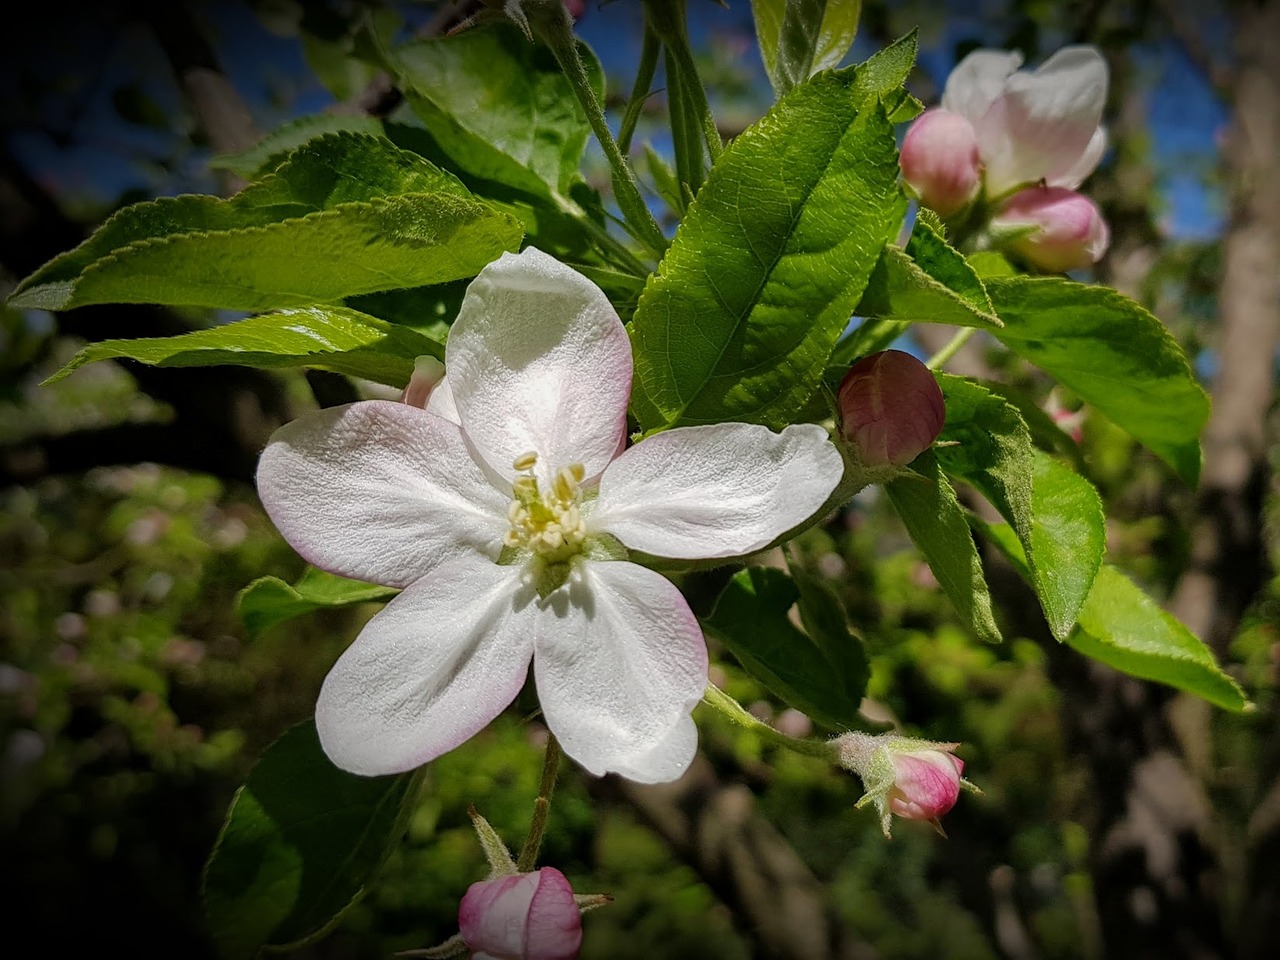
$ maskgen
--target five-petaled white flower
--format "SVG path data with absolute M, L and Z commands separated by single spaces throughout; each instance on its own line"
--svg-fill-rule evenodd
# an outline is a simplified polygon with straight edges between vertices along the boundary
M 601 290 L 582 275 L 534 248 L 493 262 L 471 283 L 447 343 L 445 376 L 423 410 L 403 403 L 364 401 L 303 416 L 277 431 L 261 458 L 257 483 L 266 510 L 287 540 L 312 564 L 335 573 L 404 589 L 364 629 L 324 681 L 315 713 L 321 744 L 337 766 L 366 776 L 409 770 L 456 747 L 483 728 L 511 702 L 524 683 L 530 660 L 545 720 L 568 754 L 592 774 L 615 772 L 642 782 L 672 781 L 689 766 L 698 737 L 690 714 L 705 689 L 708 659 L 700 629 L 680 591 L 660 574 L 626 559 L 629 550 L 674 559 L 727 558 L 758 551 L 820 510 L 840 479 L 843 462 L 821 426 L 799 423 L 776 433 L 763 426 L 731 423 L 673 429 L 624 448 L 633 359 L 625 328 Z

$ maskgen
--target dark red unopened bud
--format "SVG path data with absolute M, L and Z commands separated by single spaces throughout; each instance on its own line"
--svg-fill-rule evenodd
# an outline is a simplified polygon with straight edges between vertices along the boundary
M 868 467 L 905 466 L 931 445 L 941 432 L 945 417 L 943 395 L 932 372 L 916 358 L 902 351 L 888 350 L 864 357 L 852 366 L 839 387 L 837 400 L 842 420 L 841 432 L 844 438 L 855 447 L 861 464 Z

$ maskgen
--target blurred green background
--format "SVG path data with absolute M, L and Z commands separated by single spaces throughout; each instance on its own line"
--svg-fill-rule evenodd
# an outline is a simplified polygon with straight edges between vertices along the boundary
M 1081 449 L 1086 472 L 1107 499 L 1109 557 L 1158 597 L 1184 603 L 1188 573 L 1208 569 L 1210 590 L 1193 623 L 1257 704 L 1254 713 L 1234 717 L 1088 663 L 1048 638 L 1033 598 L 994 557 L 989 571 L 1008 643 L 986 647 L 966 635 L 884 499 L 869 491 L 792 546 L 793 557 L 839 592 L 872 660 L 866 716 L 932 739 L 955 740 L 983 797 L 963 796 L 939 838 L 926 824 L 900 822 L 887 842 L 851 776 L 773 748 L 700 707 L 703 755 L 696 784 L 678 795 L 648 794 L 565 767 L 541 861 L 561 867 L 579 891 L 611 893 L 614 903 L 585 917 L 584 958 L 925 957 L 957 958 L 1262 957 L 1280 956 L 1280 649 L 1274 396 L 1277 260 L 1261 261 L 1274 292 L 1240 314 L 1231 257 L 1243 229 L 1269 229 L 1280 254 L 1280 149 L 1268 155 L 1267 103 L 1280 109 L 1280 85 L 1259 26 L 1276 21 L 1275 2 L 1206 7 L 1163 3 L 868 4 L 854 60 L 918 22 L 925 52 L 912 88 L 931 103 L 954 60 L 976 44 L 1021 47 L 1033 63 L 1066 41 L 1098 42 L 1112 62 L 1111 153 L 1087 189 L 1105 205 L 1115 237 L 1097 276 L 1147 304 L 1182 341 L 1230 422 L 1209 429 L 1257 437 L 1240 480 L 1208 470 L 1203 491 L 1189 491 L 1118 429 L 1083 412 Z M 311 406 L 355 397 L 369 388 L 331 376 L 155 370 L 98 363 L 53 386 L 39 386 L 88 339 L 170 332 L 217 319 L 135 307 L 83 309 L 60 317 L 0 310 L 0 891 L 11 939 L 51 957 L 114 950 L 133 956 L 214 957 L 199 905 L 200 872 L 234 792 L 264 747 L 310 714 L 324 673 L 377 605 L 308 615 L 251 638 L 235 614 L 236 592 L 265 573 L 293 580 L 304 567 L 263 516 L 251 484 L 253 459 L 273 425 Z M 183 95 L 192 68 L 223 70 L 255 129 L 377 92 L 375 71 L 347 57 L 356 5 L 265 2 L 174 5 L 46 4 L 5 41 L 0 280 L 6 288 L 130 198 L 226 188 L 205 166 L 221 147 L 215 122 Z M 486 869 L 465 811 L 473 803 L 513 846 L 525 832 L 542 760 L 529 692 L 472 742 L 434 763 L 405 839 L 365 898 L 305 957 L 366 958 L 437 943 L 455 931 L 457 899 Z M 771 100 L 752 42 L 749 4 L 689 1 L 704 74 L 727 136 L 759 117 Z M 622 1 L 586 7 L 579 28 L 605 61 L 612 92 L 629 90 L 639 38 L 636 4 Z M 717 650 L 716 678 L 758 716 L 806 729 Z M 1020 382 L 1069 411 L 1074 399 L 980 347 L 958 358 L 979 374 Z M 1228 337 L 1253 336 L 1263 384 L 1242 400 Z M 407 5 L 411 27 L 437 29 L 463 5 Z M 706 611 L 721 580 L 711 573 L 684 583 L 696 609 Z M 638 138 L 663 148 L 659 96 Z M 1230 519 L 1207 566 L 1198 554 L 1220 513 Z

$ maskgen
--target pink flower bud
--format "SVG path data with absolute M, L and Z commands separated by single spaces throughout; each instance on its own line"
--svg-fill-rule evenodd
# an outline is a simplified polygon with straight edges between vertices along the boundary
M 967 207 L 977 194 L 981 184 L 979 148 L 973 126 L 964 116 L 944 109 L 930 109 L 923 114 L 909 127 L 900 152 L 900 164 L 904 180 L 924 205 L 944 217 L 949 217 Z
M 409 383 L 401 394 L 401 402 L 421 408 L 426 408 L 433 391 L 445 376 L 445 365 L 434 356 L 424 355 L 416 359 L 413 373 Z
M 1044 271 L 1061 272 L 1088 266 L 1099 261 L 1109 245 L 1109 229 L 1096 205 L 1087 197 L 1062 187 L 1033 187 L 1017 193 L 1004 205 L 991 224 L 992 233 L 998 242 L 1002 234 L 1009 238 L 1003 245 L 1032 265 Z
M 891 753 L 896 775 L 888 796 L 889 809 L 894 814 L 905 819 L 922 820 L 934 820 L 946 813 L 955 805 L 959 795 L 963 761 L 951 753 L 938 750 L 922 750 L 913 752 Z
M 863 782 L 865 793 L 857 806 L 873 804 L 879 813 L 884 834 L 889 837 L 892 815 L 907 819 L 932 821 L 937 828 L 937 820 L 954 806 L 962 788 L 979 793 L 976 787 L 962 778 L 964 763 L 952 753 L 960 744 L 919 740 L 888 734 L 878 735 L 850 732 L 832 741 L 839 764 L 856 773 Z
M 905 466 L 930 446 L 942 430 L 945 414 L 943 397 L 934 375 L 923 363 L 905 352 L 890 350 L 863 357 L 852 366 L 839 387 L 837 398 L 842 420 L 841 435 L 855 447 L 860 463 L 866 467 Z
M 567 878 L 554 867 L 544 867 L 534 872 L 501 876 L 472 884 L 461 901 L 459 912 L 460 933 L 474 960 L 574 960 L 578 955 L 582 938 L 580 911 Z

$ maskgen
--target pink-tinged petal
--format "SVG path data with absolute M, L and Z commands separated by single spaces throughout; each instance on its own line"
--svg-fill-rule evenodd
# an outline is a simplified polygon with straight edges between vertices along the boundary
M 611 533 L 631 549 L 671 558 L 709 558 L 739 556 L 761 549 L 817 512 L 842 478 L 843 461 L 823 428 L 812 424 L 790 425 L 778 434 L 761 425 L 727 423 L 674 429 L 656 434 L 625 451 L 606 470 L 600 481 L 598 498 L 587 520 L 590 530 Z
M 461 424 L 447 374 L 433 388 L 425 408 L 429 412 L 433 413 L 456 425 Z
M 426 355 L 416 358 L 414 370 L 409 383 L 401 394 L 400 401 L 419 408 L 428 409 L 431 395 L 442 382 L 445 374 L 444 364 L 434 356 Z
M 971 123 L 962 115 L 939 109 L 927 111 L 914 121 L 904 139 L 899 157 L 903 178 L 922 205 L 933 210 L 943 217 L 949 217 L 961 211 L 973 201 L 981 186 L 980 160 L 976 136 Z
M 524 959 L 525 924 L 531 903 L 540 883 L 536 873 L 524 873 L 497 877 L 491 880 L 474 882 L 464 895 L 459 905 L 459 927 L 461 935 L 474 957 L 479 955 L 520 960 Z
M 547 484 L 559 468 L 582 462 L 588 480 L 601 472 L 624 440 L 632 374 L 631 346 L 621 321 L 602 291 L 584 276 L 532 247 L 517 255 L 506 254 L 483 269 L 469 287 L 445 349 L 449 383 L 466 435 L 498 475 L 514 479 L 513 459 L 531 450 L 539 454 L 539 478 Z
M 1105 153 L 1108 143 L 1108 136 L 1105 127 L 1099 126 L 1095 131 L 1083 153 L 1073 165 L 1055 176 L 1045 178 L 1049 187 L 1061 187 L 1074 190 L 1078 187 L 1094 172 Z
M 560 871 L 551 866 L 534 872 L 500 877 L 472 884 L 462 899 L 459 910 L 459 929 L 473 959 L 488 957 L 494 960 L 571 960 L 578 956 L 582 938 L 581 914 L 568 881 Z
M 894 753 L 892 757 L 895 773 L 893 786 L 888 795 L 889 808 L 891 812 L 905 819 L 929 820 L 939 818 L 954 806 L 959 796 L 963 761 L 952 754 L 935 750 L 924 750 L 915 752 Z
M 1006 81 L 1022 64 L 1023 58 L 1019 52 L 1000 50 L 981 49 L 973 51 L 957 64 L 948 77 L 940 104 L 943 109 L 962 115 L 976 125 L 1004 89 Z
M 470 454 L 458 427 L 423 410 L 391 401 L 364 401 L 307 414 L 277 430 L 260 458 L 256 481 L 263 505 L 281 534 L 303 557 L 316 566 L 341 575 L 397 587 L 405 587 L 448 559 L 470 553 L 497 559 L 508 523 L 506 516 L 509 497 L 497 491 Z
M 1018 72 L 1008 79 L 1004 91 L 976 124 L 980 152 L 986 168 L 986 193 L 996 197 L 1019 185 L 1040 181 L 1057 182 L 1061 177 L 1080 168 L 1086 155 L 1097 150 L 1096 137 L 1105 103 L 1108 80 L 1107 64 L 1097 49 L 1089 46 L 1062 48 L 1034 72 Z
M 526 926 L 525 960 L 571 960 L 577 956 L 582 941 L 581 914 L 574 898 L 572 889 L 566 877 L 554 867 L 545 867 L 537 871 L 539 882 L 529 907 Z
M 1052 272 L 1063 272 L 1089 266 L 1101 259 L 1109 244 L 1109 229 L 1098 207 L 1086 196 L 1061 187 L 1033 187 L 1014 194 L 991 221 L 991 232 L 996 241 L 1039 269 Z
M 373 617 L 326 677 L 316 707 L 316 723 L 323 749 L 338 767 L 362 775 L 382 775 L 413 769 L 460 745 L 484 727 L 514 699 L 526 678 L 537 614 L 535 591 L 523 584 L 519 567 L 498 565 L 472 553 L 438 567 L 430 576 L 410 586 Z
M 678 729 L 699 702 L 707 682 L 707 651 L 699 626 L 679 590 L 659 574 L 634 564 L 620 561 L 579 561 L 569 582 L 550 596 L 539 612 L 534 669 L 539 698 L 547 723 L 567 754 L 594 776 L 617 772 L 644 782 L 666 782 L 678 778 L 691 762 L 687 727 Z

